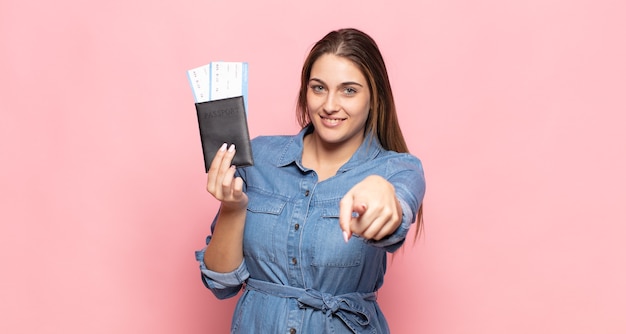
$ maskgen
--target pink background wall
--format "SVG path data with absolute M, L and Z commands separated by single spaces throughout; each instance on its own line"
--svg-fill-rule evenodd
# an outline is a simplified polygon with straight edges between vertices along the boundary
M 312 43 L 333 28 L 352 26 L 365 30 L 377 40 L 387 60 L 403 127 L 412 151 L 423 160 L 427 173 L 426 236 L 394 257 L 380 300 L 395 333 L 471 334 L 530 333 L 626 333 L 626 283 L 626 211 L 623 203 L 626 198 L 626 60 L 626 5 L 620 0 L 334 1 L 296 2 L 220 1 L 76 0 L 38 1 L 1 0 L 0 5 L 0 333 L 226 333 L 235 300 L 218 302 L 201 284 L 193 252 L 202 246 L 217 205 L 204 190 L 205 180 L 192 96 L 184 72 L 213 60 L 248 61 L 250 65 L 250 126 L 252 135 L 296 132 L 293 112 L 301 62 Z

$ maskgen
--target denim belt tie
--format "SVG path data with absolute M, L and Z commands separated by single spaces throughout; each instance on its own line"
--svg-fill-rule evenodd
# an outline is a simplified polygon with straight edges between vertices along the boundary
M 353 333 L 361 333 L 370 329 L 370 315 L 365 306 L 366 303 L 376 301 L 376 292 L 364 293 L 355 292 L 335 296 L 312 289 L 304 289 L 248 278 L 245 289 L 257 291 L 271 295 L 284 298 L 295 298 L 301 308 L 310 308 L 324 312 L 329 320 L 334 316 L 339 318 L 351 329 Z M 326 320 L 326 332 L 331 334 L 330 322 Z

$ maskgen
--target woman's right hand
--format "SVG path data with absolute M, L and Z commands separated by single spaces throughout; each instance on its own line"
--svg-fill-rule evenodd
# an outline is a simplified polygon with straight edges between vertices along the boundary
M 206 267 L 210 270 L 222 273 L 233 272 L 243 261 L 243 236 L 248 198 L 243 191 L 243 180 L 239 177 L 235 177 L 236 168 L 231 164 L 235 154 L 234 144 L 227 148 L 227 144 L 223 144 L 218 151 L 210 166 L 208 173 L 207 191 L 222 203 L 213 232 L 211 240 L 208 244 L 204 254 L 204 260 Z
M 235 147 L 233 143 L 228 148 L 225 142 L 217 152 L 212 162 L 208 172 L 207 191 L 223 204 L 221 210 L 238 210 L 247 208 L 248 199 L 247 195 L 243 192 L 243 180 L 239 177 L 234 178 L 236 168 L 232 163 L 235 153 Z

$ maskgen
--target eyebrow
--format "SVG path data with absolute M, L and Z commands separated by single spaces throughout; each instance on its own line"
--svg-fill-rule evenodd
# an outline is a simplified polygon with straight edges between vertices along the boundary
M 341 86 L 345 86 L 354 85 L 361 87 L 363 87 L 363 85 L 357 82 L 349 81 L 347 82 L 345 82 L 341 83 Z M 322 80 L 317 78 L 311 78 L 310 77 L 309 82 L 314 81 L 318 82 L 326 86 L 328 85 Z

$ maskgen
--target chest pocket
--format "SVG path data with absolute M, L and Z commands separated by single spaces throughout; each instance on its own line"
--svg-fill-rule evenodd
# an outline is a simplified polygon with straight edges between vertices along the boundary
M 248 192 L 249 202 L 248 202 L 246 222 L 244 233 L 244 255 L 260 260 L 275 262 L 278 254 L 279 242 L 285 237 L 281 234 L 280 223 L 287 200 L 279 197 L 270 197 L 266 194 L 260 194 L 252 192 Z
M 364 242 L 362 238 L 355 235 L 352 236 L 348 243 L 344 242 L 342 231 L 339 225 L 339 207 L 337 202 L 336 208 L 325 208 L 322 212 L 322 217 L 319 221 L 315 223 L 314 232 L 314 241 L 312 266 L 321 267 L 349 267 L 362 265 L 363 255 Z

